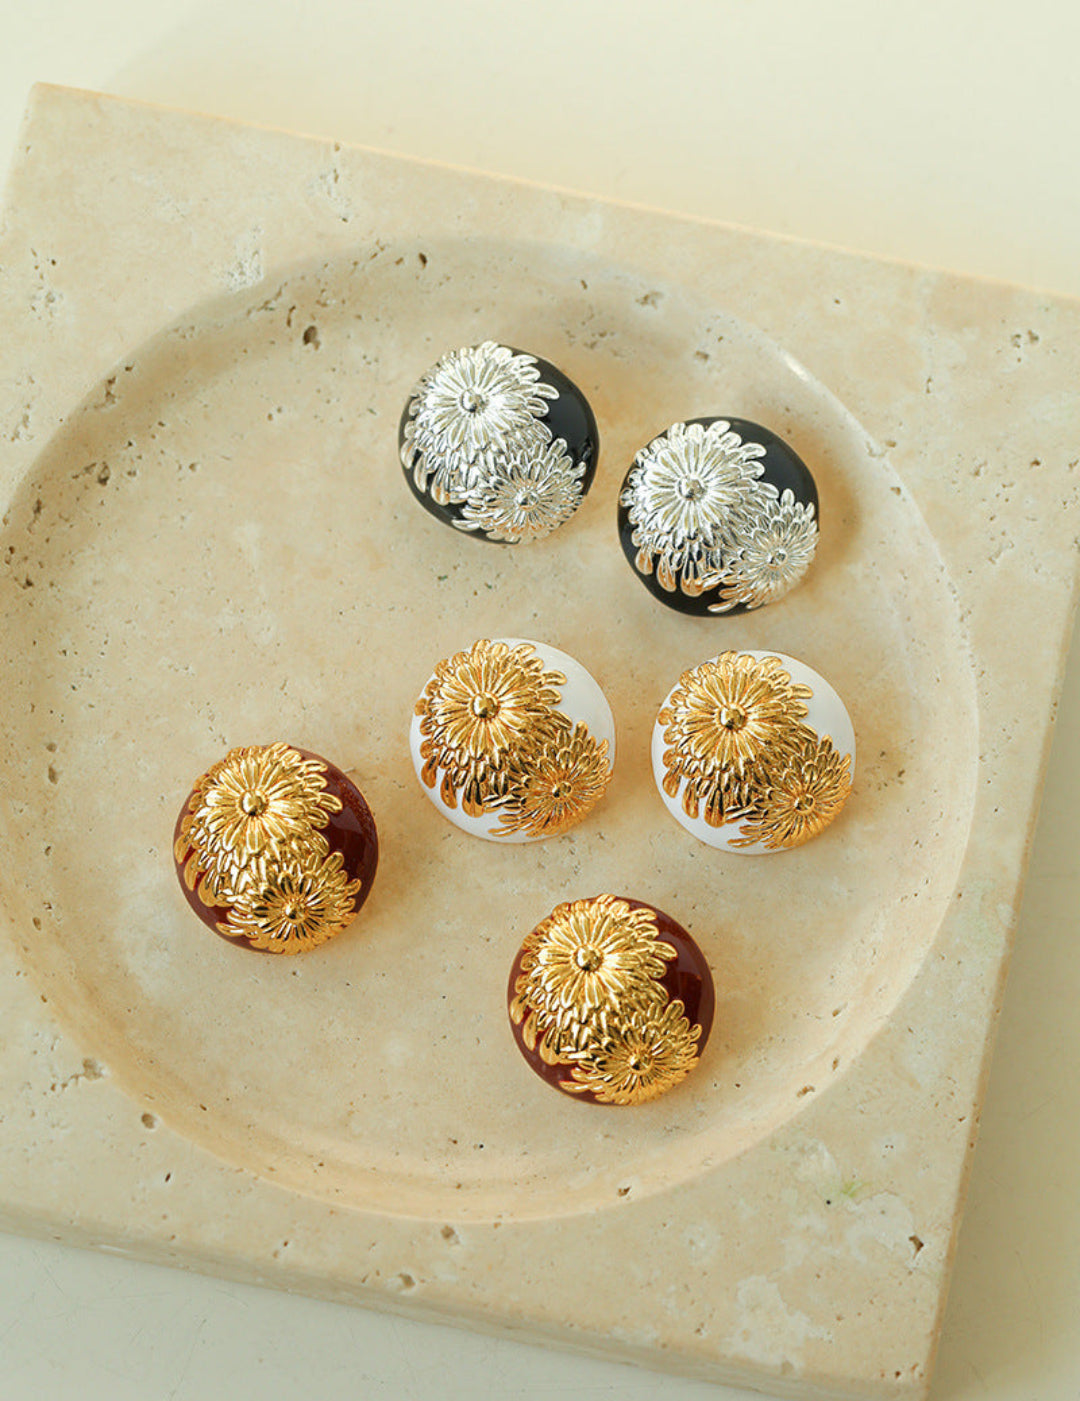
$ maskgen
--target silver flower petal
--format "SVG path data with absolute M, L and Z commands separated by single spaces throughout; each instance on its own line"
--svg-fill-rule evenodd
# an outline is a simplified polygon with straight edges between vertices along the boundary
M 482 531 L 492 540 L 512 543 L 531 542 L 544 538 L 572 516 L 582 501 L 582 480 L 587 464 L 572 462 L 565 440 L 558 439 L 532 451 L 516 450 L 499 460 L 478 483 L 467 499 L 460 520 L 453 522 L 461 529 Z
M 762 515 L 779 494 L 771 483 L 760 481 L 766 447 L 743 438 L 722 418 L 709 425 L 676 423 L 638 453 L 620 498 L 629 515 L 639 571 L 649 573 L 655 561 L 656 578 L 669 593 L 679 588 L 692 597 L 702 593 L 705 579 L 721 570 L 744 522 Z
M 413 475 L 418 491 L 429 491 L 439 504 L 464 501 L 499 457 L 516 448 L 544 446 L 551 440 L 551 432 L 544 420 L 549 400 L 559 397 L 556 388 L 542 382 L 535 358 L 490 341 L 448 352 L 423 376 L 410 397 L 401 450 L 401 462 Z
M 800 581 L 810 566 L 817 546 L 818 532 L 814 506 L 797 502 L 790 488 L 773 505 L 741 526 L 737 547 L 726 556 L 724 567 L 706 579 L 705 587 L 721 586 L 721 600 L 709 606 L 709 613 L 726 612 L 740 605 L 747 609 L 754 609 L 779 599 Z

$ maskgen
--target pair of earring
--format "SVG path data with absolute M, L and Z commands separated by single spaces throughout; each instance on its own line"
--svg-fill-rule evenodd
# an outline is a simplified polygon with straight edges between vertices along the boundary
M 507 1003 L 511 1031 L 527 1063 L 549 1084 L 586 1102 L 632 1106 L 652 1099 L 679 1084 L 699 1061 L 712 1023 L 715 996 L 709 966 L 693 938 L 670 917 L 642 902 L 606 895 L 561 903 L 524 940 L 511 966 Z M 352 923 L 370 891 L 378 863 L 378 841 L 372 812 L 357 788 L 338 767 L 309 752 L 277 743 L 234 749 L 198 779 L 181 810 L 174 833 L 174 859 L 184 896 L 203 922 L 231 943 L 268 953 L 298 953 L 324 943 Z M 474 798 L 482 791 L 476 768 Z
M 602 689 L 584 666 L 562 651 L 536 641 L 482 639 L 438 664 L 414 707 L 410 738 L 413 763 L 423 787 L 436 807 L 462 830 L 493 841 L 533 841 L 560 834 L 587 817 L 606 792 L 615 760 L 615 724 Z M 653 729 L 651 752 L 654 780 L 668 812 L 686 829 L 711 847 L 752 854 L 789 849 L 816 837 L 838 815 L 850 792 L 856 745 L 851 720 L 838 694 L 824 678 L 797 659 L 768 653 L 728 651 L 685 671 L 663 699 Z
M 779 599 L 798 583 L 812 563 L 818 539 L 818 495 L 812 474 L 793 449 L 769 429 L 738 417 L 707 417 L 672 424 L 638 451 L 620 489 L 618 522 L 621 546 L 638 579 L 663 603 L 689 614 L 740 613 Z M 406 402 L 399 425 L 399 455 L 410 490 L 430 513 L 458 530 L 492 542 L 519 544 L 543 539 L 573 516 L 593 482 L 600 450 L 596 419 L 583 393 L 549 361 L 490 341 L 448 352 L 423 375 Z
M 681 1082 L 698 1063 L 712 1024 L 715 995 L 709 966 L 693 938 L 671 918 L 643 902 L 606 895 L 561 903 L 522 942 L 511 967 L 507 1004 L 512 1034 L 527 1063 L 549 1084 L 585 1102 L 629 1106 L 652 1100 Z M 359 790 L 338 767 L 314 754 L 281 743 L 233 749 L 196 781 L 179 814 L 174 835 L 174 859 L 184 896 L 203 922 L 230 942 L 262 952 L 295 954 L 324 943 L 351 924 L 369 894 L 379 859 L 374 817 Z M 502 648 L 545 701 L 546 683 L 518 649 Z M 472 772 L 474 804 L 485 786 L 479 762 Z M 511 699 L 504 683 L 491 676 L 493 696 Z

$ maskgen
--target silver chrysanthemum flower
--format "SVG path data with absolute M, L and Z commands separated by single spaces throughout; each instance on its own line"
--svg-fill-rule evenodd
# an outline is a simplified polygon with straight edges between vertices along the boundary
M 491 540 L 513 543 L 537 541 L 547 536 L 572 516 L 582 501 L 582 480 L 586 464 L 573 462 L 564 440 L 556 439 L 552 443 L 528 451 L 516 450 L 497 462 L 480 480 L 467 499 L 461 518 L 453 523 L 461 529 L 483 531 Z
M 549 400 L 558 398 L 558 390 L 542 382 L 535 358 L 490 341 L 449 352 L 423 376 L 410 397 L 401 450 L 402 465 L 412 472 L 418 491 L 429 491 L 438 504 L 464 501 L 497 459 L 515 448 L 546 446 L 552 435 L 544 420 Z
M 709 605 L 709 612 L 726 612 L 738 606 L 753 609 L 775 601 L 783 596 L 801 580 L 813 560 L 818 540 L 818 531 L 813 503 L 798 503 L 789 488 L 776 503 L 767 503 L 763 511 L 741 525 L 737 546 L 726 555 L 723 570 L 703 580 L 704 587 L 721 586 L 720 601 Z
M 658 581 L 669 593 L 679 588 L 693 597 L 702 593 L 704 578 L 721 570 L 743 519 L 760 514 L 777 495 L 776 487 L 760 480 L 766 448 L 760 444 L 744 441 L 725 419 L 708 425 L 676 423 L 638 452 L 620 499 L 629 512 L 633 544 L 637 547 L 636 568 L 647 574 L 655 567 Z

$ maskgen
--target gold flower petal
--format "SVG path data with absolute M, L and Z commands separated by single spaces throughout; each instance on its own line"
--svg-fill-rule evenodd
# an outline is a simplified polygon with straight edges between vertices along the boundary
M 296 953 L 318 946 L 344 929 L 357 913 L 361 881 L 347 879 L 341 854 L 335 851 L 322 862 L 314 862 L 297 858 L 283 863 L 258 882 L 248 881 L 236 895 L 226 920 L 217 925 L 225 936 L 245 938 L 254 949 L 279 953 Z
M 618 1105 L 639 1104 L 657 1097 L 681 1082 L 698 1062 L 701 1026 L 691 1026 L 685 1015 L 685 1005 L 677 999 L 661 1007 L 635 1010 L 616 1028 L 608 1029 L 589 1044 L 568 1053 L 568 1059 L 572 1062 L 571 1079 L 560 1083 L 562 1088 L 580 1092 L 591 1092 L 598 1102 Z
M 559 1050 L 584 1043 L 593 1030 L 604 1026 L 610 1013 L 661 1007 L 668 995 L 661 982 L 666 963 L 677 956 L 674 947 L 659 937 L 654 912 L 610 895 L 562 903 L 524 939 L 519 972 L 515 984 L 514 1005 L 536 1015 L 544 1040 Z
M 567 678 L 560 672 L 547 669 L 531 643 L 520 643 L 512 648 L 504 642 L 478 641 L 469 649 L 440 662 L 415 709 L 420 716 L 421 750 L 427 775 L 437 769 L 444 772 L 443 789 L 464 790 L 463 809 L 476 815 L 506 793 L 506 760 L 519 745 L 525 751 L 553 737 L 565 721 L 556 710 Z
M 665 776 L 665 790 L 673 797 L 677 796 L 682 782 L 681 804 L 684 811 L 693 821 L 702 817 L 709 826 L 719 827 L 743 814 L 751 800 L 754 789 L 753 774 L 749 771 L 740 774 L 736 769 L 726 769 L 713 773 L 692 773 L 684 779 L 676 771 Z
M 755 804 L 740 828 L 740 836 L 731 840 L 732 847 L 746 847 L 760 843 L 770 850 L 793 848 L 811 839 L 825 829 L 841 811 L 851 791 L 851 755 L 839 755 L 828 737 L 820 739 L 814 736 L 772 771 Z
M 511 757 L 507 771 L 507 795 L 500 809 L 498 835 L 524 833 L 531 837 L 549 836 L 565 831 L 583 818 L 605 793 L 611 774 L 607 740 L 597 741 L 583 724 L 562 726 L 533 753 L 519 748 Z
M 777 657 L 757 658 L 744 653 L 728 652 L 685 672 L 658 715 L 667 749 L 664 763 L 681 777 L 711 777 L 731 770 L 738 777 L 764 757 L 794 748 L 805 735 L 806 700 L 813 694 L 810 687 L 794 682 Z
M 206 888 L 212 892 L 242 887 L 246 877 L 261 879 L 268 863 L 277 859 L 285 850 L 309 847 L 314 856 L 325 857 L 329 847 L 318 829 L 325 827 L 330 815 L 342 809 L 341 799 L 326 790 L 325 765 L 282 743 L 233 749 L 196 782 L 176 843 L 176 859 L 183 864 L 194 854 Z

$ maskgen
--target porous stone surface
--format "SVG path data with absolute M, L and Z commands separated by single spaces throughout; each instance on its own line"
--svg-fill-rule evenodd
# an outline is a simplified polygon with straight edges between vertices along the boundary
M 1076 590 L 1079 307 L 1013 288 L 83 93 L 37 89 L 8 187 L 0 247 L 0 562 L 0 1019 L 0 1225 L 321 1295 L 432 1316 L 792 1396 L 912 1396 L 927 1385 Z M 559 900 L 629 887 L 686 925 L 714 968 L 718 1008 L 706 1056 L 686 1085 L 640 1110 L 602 1112 L 549 1093 L 515 1052 L 504 1013 L 506 967 L 522 937 Z M 204 935 L 171 872 L 170 827 L 191 778 L 226 748 L 271 733 L 336 758 L 376 812 L 382 852 L 378 882 L 354 928 L 300 960 L 258 960 Z M 621 752 L 607 798 L 591 819 L 558 839 L 506 848 L 455 832 L 417 790 L 408 752 L 409 712 L 435 658 L 485 636 L 540 636 L 586 662 L 614 708 Z M 830 677 L 851 713 L 860 753 L 855 792 L 840 818 L 812 844 L 765 864 L 709 852 L 667 818 L 650 778 L 649 733 L 672 677 L 728 646 L 793 654 Z M 719 407 L 777 430 L 814 472 L 827 525 L 807 580 L 781 604 L 735 618 L 676 617 L 635 584 L 616 542 L 616 496 L 626 463 L 656 427 Z M 595 407 L 604 450 L 590 496 L 567 526 L 528 550 L 483 551 L 415 509 L 396 462 L 396 421 L 409 387 L 445 346 L 489 338 L 531 347 L 570 374 Z

